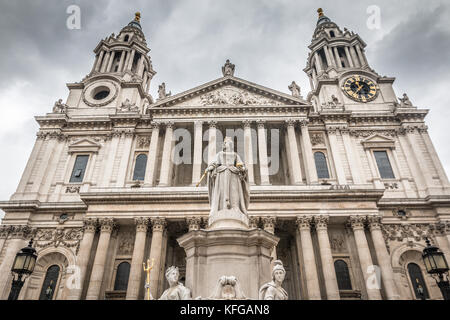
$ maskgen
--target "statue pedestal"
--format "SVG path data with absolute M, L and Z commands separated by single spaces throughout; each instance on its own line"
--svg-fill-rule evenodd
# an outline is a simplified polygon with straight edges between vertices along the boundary
M 234 209 L 225 209 L 218 212 L 212 213 L 211 214 L 208 220 L 208 230 L 223 229 L 243 229 L 248 230 L 248 225 L 249 223 L 247 215 L 244 214 L 238 210 Z
M 219 229 L 191 231 L 177 239 L 178 243 L 186 250 L 186 286 L 192 290 L 192 296 L 206 298 L 210 297 L 217 285 L 218 280 L 223 276 L 234 276 L 239 280 L 244 294 L 250 299 L 258 299 L 258 291 L 263 284 L 271 280 L 271 249 L 278 244 L 279 238 L 261 229 L 234 229 Z

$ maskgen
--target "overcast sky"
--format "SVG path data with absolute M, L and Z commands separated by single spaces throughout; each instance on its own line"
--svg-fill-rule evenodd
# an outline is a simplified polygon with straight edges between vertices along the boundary
M 158 84 L 165 81 L 167 90 L 175 94 L 220 77 L 221 67 L 227 58 L 236 65 L 236 76 L 289 94 L 287 86 L 294 80 L 302 87 L 302 93 L 305 97 L 309 91 L 309 82 L 302 70 L 305 66 L 308 49 L 317 19 L 317 8 L 322 6 L 326 15 L 340 26 L 358 33 L 367 44 L 366 49 L 369 65 L 382 75 L 397 77 L 395 88 L 398 97 L 405 91 L 416 106 L 431 109 L 426 121 L 432 139 L 446 171 L 450 173 L 450 150 L 448 146 L 450 66 L 450 1 L 403 0 L 339 1 L 257 0 L 140 0 L 115 1 L 97 0 L 93 1 L 35 0 L 0 0 L 0 149 L 0 200 L 7 200 L 15 191 L 33 146 L 38 128 L 33 116 L 49 113 L 58 98 L 67 99 L 68 92 L 65 83 L 80 81 L 91 69 L 95 57 L 92 51 L 101 39 L 118 32 L 133 19 L 136 11 L 142 12 L 141 24 L 147 39 L 154 68 L 157 72 L 150 89 L 152 96 L 156 97 Z M 66 27 L 67 7 L 75 4 L 81 8 L 81 30 L 70 30 Z M 380 29 L 369 29 L 367 8 L 374 4 L 381 9 Z

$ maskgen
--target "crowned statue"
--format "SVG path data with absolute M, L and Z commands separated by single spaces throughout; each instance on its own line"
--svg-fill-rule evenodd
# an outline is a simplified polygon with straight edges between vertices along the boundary
M 181 283 L 179 281 L 179 268 L 172 266 L 167 269 L 165 274 L 166 278 L 169 283 L 169 288 L 163 292 L 159 300 L 192 300 L 191 291 L 187 288 Z
M 282 284 L 285 278 L 286 272 L 283 266 L 283 263 L 279 260 L 275 260 L 272 272 L 272 281 L 265 284 L 260 288 L 259 293 L 259 300 L 287 300 L 288 296 L 287 292 L 282 288 Z
M 204 172 L 208 174 L 208 189 L 210 208 L 210 217 L 209 226 L 217 219 L 227 217 L 233 219 L 242 221 L 244 225 L 248 223 L 247 210 L 250 200 L 249 185 L 247 169 L 240 157 L 234 150 L 234 145 L 233 140 L 229 137 L 225 137 L 223 144 L 223 150 L 217 153 L 215 157 Z

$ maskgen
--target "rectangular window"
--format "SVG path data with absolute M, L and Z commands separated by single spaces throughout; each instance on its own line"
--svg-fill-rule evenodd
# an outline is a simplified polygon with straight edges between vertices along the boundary
M 89 155 L 77 155 L 76 159 L 72 173 L 70 180 L 70 183 L 73 183 L 82 182 L 84 177 L 87 165 L 89 159 Z
M 379 171 L 380 175 L 382 179 L 395 179 L 395 178 L 389 159 L 386 151 L 374 151 L 374 154 Z

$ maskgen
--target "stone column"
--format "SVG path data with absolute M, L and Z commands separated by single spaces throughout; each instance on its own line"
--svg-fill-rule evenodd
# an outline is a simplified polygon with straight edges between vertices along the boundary
M 308 125 L 309 121 L 306 119 L 300 120 L 301 136 L 301 140 L 303 147 L 303 151 L 304 162 L 306 166 L 307 175 L 307 179 L 309 184 L 314 184 L 318 183 L 318 179 L 317 172 L 315 165 L 314 157 L 312 149 L 312 146 L 309 133 Z
M 103 61 L 103 59 L 105 52 L 103 49 L 100 53 L 99 60 L 98 58 L 97 63 L 95 69 L 96 72 L 99 72 Z
M 329 237 L 327 229 L 329 218 L 328 216 L 316 216 L 314 219 L 317 233 L 320 251 L 321 259 L 326 291 L 328 300 L 340 300 L 339 290 L 335 271 L 333 258 L 330 245 Z
M 355 50 L 353 46 L 351 46 L 350 49 L 350 53 L 352 57 L 352 59 L 354 63 L 355 67 L 359 68 L 360 66 L 361 68 L 361 64 L 358 58 Z
M 202 173 L 201 166 L 202 168 L 202 159 L 203 161 L 202 155 L 203 147 L 202 149 L 203 137 L 203 131 L 202 133 L 203 122 L 201 121 L 195 121 L 194 126 L 194 151 L 193 160 L 192 181 L 192 185 L 195 186 L 199 181 L 201 177 Z
M 165 218 L 151 218 L 152 228 L 152 237 L 150 253 L 150 261 L 154 260 L 154 266 L 150 274 L 150 291 L 154 299 L 157 299 L 158 287 L 159 281 L 162 273 L 161 270 L 162 248 L 163 242 L 163 236 L 165 228 L 167 224 Z
M 110 56 L 110 52 L 106 52 L 105 56 L 104 57 L 100 71 L 102 73 L 104 73 L 106 71 L 108 64 Z
M 289 170 L 292 174 L 293 180 L 294 185 L 300 185 L 303 181 L 302 177 L 300 161 L 299 156 L 297 140 L 295 132 L 295 120 L 289 119 L 291 120 L 286 120 L 289 146 L 286 146 L 290 149 L 289 153 L 291 166 L 292 166 Z
M 266 131 L 265 127 L 266 121 L 264 120 L 257 120 L 258 132 L 258 141 L 260 172 L 261 181 L 261 185 L 270 185 L 269 172 L 268 164 L 267 147 Z
M 143 54 L 142 54 L 139 60 L 137 70 L 136 72 L 139 77 L 143 78 L 144 64 L 145 55 Z
M 334 127 L 328 127 L 327 130 L 331 150 L 338 182 L 339 185 L 343 185 L 347 184 L 345 174 L 338 147 L 338 143 L 337 139 L 338 129 Z
M 317 71 L 319 74 L 320 76 L 320 74 L 323 70 L 324 72 L 322 64 L 320 57 L 316 51 L 314 54 L 314 59 L 315 57 L 317 67 Z
M 141 287 L 143 283 L 142 280 L 144 255 L 146 236 L 148 228 L 149 220 L 148 218 L 135 218 L 136 229 L 136 233 L 132 258 L 129 278 L 126 296 L 126 300 L 137 300 L 139 297 L 139 292 Z
M 261 219 L 263 223 L 263 227 L 265 231 L 269 232 L 269 233 L 274 235 L 276 233 L 274 232 L 275 228 L 276 218 L 274 217 L 262 217 Z M 274 246 L 271 253 L 272 261 L 273 262 L 278 259 L 277 258 L 276 246 Z
M 118 68 L 118 72 L 122 72 L 123 70 L 123 68 L 125 57 L 127 53 L 127 51 L 121 51 L 121 55 Z
M 158 153 L 159 137 L 160 124 L 156 122 L 152 122 L 152 132 L 148 156 L 144 183 L 148 185 L 153 186 L 155 181 L 156 166 Z
M 339 55 L 338 48 L 336 47 L 331 48 L 333 49 L 337 65 L 338 68 L 341 69 L 343 68 L 342 63 Z
M 5 251 L 0 267 L 0 299 L 7 299 L 10 292 L 11 286 L 12 277 L 11 272 L 11 268 L 14 262 L 17 252 L 27 245 L 28 241 L 26 240 L 30 235 L 31 230 L 28 226 L 24 225 L 18 225 L 14 226 L 9 226 L 9 239 L 6 243 L 7 247 L 4 249 Z
M 358 155 L 354 153 L 354 148 L 353 150 L 351 139 L 349 134 L 349 130 L 347 128 L 345 129 L 341 129 L 341 133 L 345 150 L 347 158 L 349 163 L 351 174 L 352 174 L 353 184 L 362 184 L 360 168 L 356 158 Z
M 209 121 L 208 123 L 209 127 L 208 134 L 209 134 L 208 147 L 208 165 L 211 164 L 211 163 L 216 155 L 217 151 L 217 128 L 216 130 L 217 122 L 215 121 Z
M 253 147 L 252 134 L 251 129 L 251 125 L 252 121 L 250 120 L 245 120 L 243 121 L 244 129 L 244 143 L 245 163 L 248 170 L 249 183 L 250 185 L 254 185 L 255 184 L 254 177 L 254 170 Z
M 374 274 L 370 274 L 367 272 L 373 268 L 373 264 L 369 248 L 364 229 L 364 225 L 366 218 L 365 216 L 349 216 L 349 222 L 353 230 L 354 235 L 358 253 L 360 263 L 362 270 L 363 275 L 369 300 L 381 300 L 381 296 L 380 289 L 376 289 L 381 284 L 373 283 L 372 278 L 376 276 Z M 368 286 L 369 283 L 372 287 Z
M 308 216 L 299 216 L 296 221 L 298 229 L 300 233 L 304 267 L 305 271 L 307 291 L 309 300 L 321 300 L 321 297 L 319 284 L 317 270 L 314 253 L 311 235 L 311 227 L 312 217 Z
M 171 174 L 171 168 L 173 164 L 172 159 L 172 154 L 174 143 L 173 134 L 173 130 L 174 126 L 173 122 L 167 122 L 166 125 L 165 139 L 164 142 L 162 160 L 161 166 L 159 186 L 170 186 Z
M 354 64 L 352 60 L 352 58 L 350 54 L 349 49 L 348 47 L 344 47 L 345 53 L 348 61 L 351 68 L 354 68 Z
M 115 51 L 112 51 L 110 54 L 109 62 L 107 68 L 106 67 L 106 72 L 111 72 L 112 65 L 114 61 L 115 55 Z
M 364 66 L 368 65 L 367 60 L 366 60 L 364 55 L 359 44 L 356 45 L 356 50 L 359 58 L 362 64 L 362 66 Z
M 116 226 L 113 218 L 105 218 L 100 220 L 100 235 L 98 243 L 95 257 L 87 293 L 86 300 L 98 300 L 99 298 L 105 268 L 105 264 L 107 255 L 112 231 Z
M 323 48 L 325 53 L 326 58 L 328 66 L 331 67 L 335 67 L 335 65 L 331 57 L 332 57 L 330 51 L 329 52 L 328 46 L 325 45 Z
M 392 267 L 390 261 L 390 256 L 387 250 L 383 235 L 381 229 L 381 216 L 369 216 L 368 219 L 371 234 L 378 262 L 380 266 L 381 272 L 381 279 L 383 283 L 386 293 L 388 300 L 396 300 L 400 299 L 396 285 Z
M 84 232 L 83 237 L 81 241 L 79 251 L 77 255 L 76 261 L 76 265 L 79 269 L 79 279 L 74 279 L 78 282 L 74 284 L 72 282 L 73 289 L 70 290 L 68 296 L 68 300 L 80 300 L 82 294 L 83 286 L 86 276 L 87 265 L 88 265 L 95 233 L 97 229 L 98 223 L 96 219 L 88 218 L 84 220 Z
M 117 180 L 116 185 L 118 187 L 124 187 L 127 179 L 128 172 L 128 168 L 130 160 L 131 151 L 134 135 L 134 129 L 127 129 L 127 132 L 125 132 L 124 137 L 124 143 L 122 151 L 121 159 L 119 167 Z
M 135 49 L 132 49 L 130 56 L 128 60 L 127 69 L 127 71 L 131 71 L 133 63 L 134 58 L 136 51 Z

